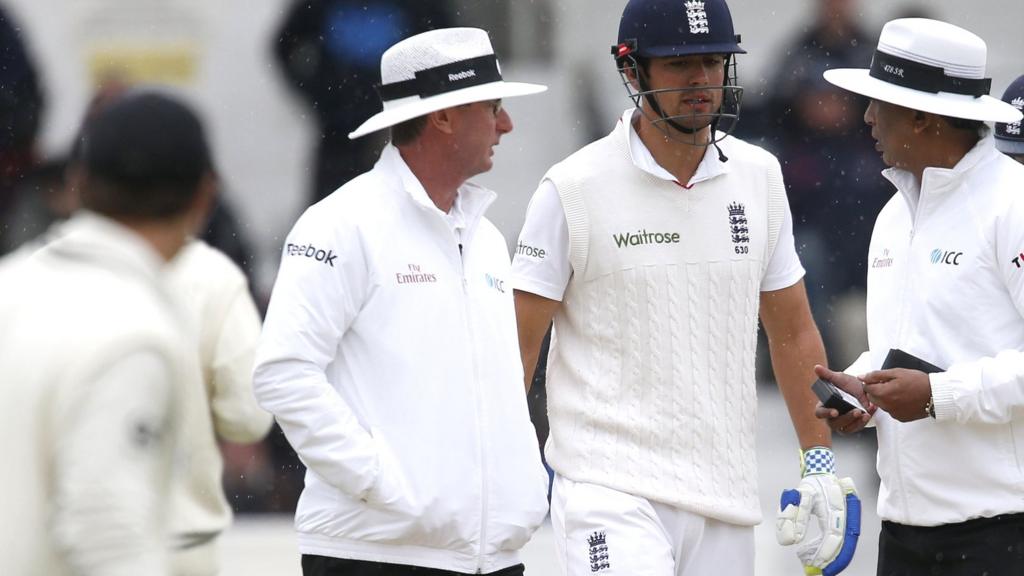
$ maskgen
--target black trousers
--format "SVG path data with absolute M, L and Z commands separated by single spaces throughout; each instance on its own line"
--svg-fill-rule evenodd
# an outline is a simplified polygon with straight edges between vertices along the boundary
M 879 539 L 878 576 L 1024 576 L 1024 514 L 1013 514 L 972 520 L 960 523 L 931 527 L 918 527 L 883 521 Z
M 463 573 L 429 568 L 403 565 L 335 558 L 313 555 L 302 555 L 301 564 L 304 576 L 454 576 L 458 576 Z M 524 572 L 524 564 L 520 564 L 494 572 L 487 573 L 492 576 L 522 576 Z

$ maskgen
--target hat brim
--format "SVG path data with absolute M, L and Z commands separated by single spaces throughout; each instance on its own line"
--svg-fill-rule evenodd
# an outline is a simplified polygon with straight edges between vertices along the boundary
M 987 95 L 976 98 L 970 95 L 956 94 L 943 92 L 931 93 L 895 85 L 870 76 L 868 69 L 831 69 L 823 73 L 824 78 L 829 82 L 845 90 L 877 100 L 920 111 L 964 119 L 992 122 L 1015 122 L 1021 119 L 1021 112 L 1012 106 L 1000 100 Z
M 425 98 L 413 96 L 391 102 L 383 111 L 371 117 L 347 136 L 354 139 L 426 114 L 447 108 L 476 102 L 536 94 L 547 90 L 547 86 L 538 84 L 499 81 L 461 89 Z
M 1013 155 L 1024 155 L 1024 140 L 1014 140 L 1001 138 L 997 135 L 994 139 L 996 149 L 1003 153 Z

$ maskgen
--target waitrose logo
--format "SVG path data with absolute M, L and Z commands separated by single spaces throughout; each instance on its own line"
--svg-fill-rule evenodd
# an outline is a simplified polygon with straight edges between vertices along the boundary
M 671 244 L 680 242 L 680 234 L 676 232 L 649 232 L 644 228 L 633 233 L 628 233 L 613 234 L 613 238 L 618 248 L 622 248 L 630 246 L 636 246 L 654 244 Z

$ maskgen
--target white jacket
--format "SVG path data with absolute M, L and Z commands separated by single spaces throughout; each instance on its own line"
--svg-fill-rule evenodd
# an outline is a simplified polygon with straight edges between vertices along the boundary
M 468 183 L 458 191 L 466 228 L 458 239 L 394 147 L 387 147 L 373 170 L 362 175 L 305 212 L 288 236 L 259 347 L 254 384 L 257 398 L 275 417 L 308 470 L 295 518 L 301 553 L 412 565 L 464 572 L 492 572 L 518 563 L 517 552 L 546 515 L 546 478 L 526 406 L 505 240 L 483 214 L 495 194 Z
M 1024 167 L 995 151 L 991 136 L 984 137 L 953 169 L 927 168 L 919 191 L 910 173 L 892 168 L 883 173 L 900 189 L 877 217 L 869 253 L 867 314 L 870 351 L 849 370 L 854 373 L 880 368 L 889 348 L 899 348 L 948 371 L 930 376 L 937 417 L 902 424 L 880 410 L 875 417 L 878 428 L 878 470 L 881 480 L 878 509 L 881 518 L 908 525 L 931 526 L 1024 511 L 1024 261 Z
M 0 440 L 7 465 L 0 477 L 0 575 L 165 575 L 168 543 L 165 538 L 165 514 L 182 378 L 180 367 L 185 357 L 185 336 L 175 308 L 163 291 L 162 260 L 140 237 L 112 221 L 83 211 L 57 230 L 57 237 L 34 251 L 27 248 L 0 262 Z
M 189 385 L 183 391 L 183 444 L 173 485 L 170 527 L 174 545 L 173 573 L 179 576 L 213 575 L 218 572 L 216 538 L 231 522 L 231 510 L 222 487 L 223 462 L 218 441 L 249 443 L 262 439 L 270 429 L 272 417 L 258 406 L 252 391 L 252 374 L 255 351 L 260 332 L 260 318 L 243 272 L 223 253 L 198 240 L 193 240 L 178 253 L 168 267 L 169 282 L 187 314 L 193 345 L 193 362 L 189 363 Z

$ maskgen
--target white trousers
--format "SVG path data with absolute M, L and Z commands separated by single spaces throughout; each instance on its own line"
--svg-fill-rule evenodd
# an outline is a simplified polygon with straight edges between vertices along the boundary
M 754 527 L 730 524 L 598 485 L 574 482 L 556 473 L 552 492 L 551 515 L 558 559 L 562 573 L 568 576 L 752 576 L 754 572 Z

